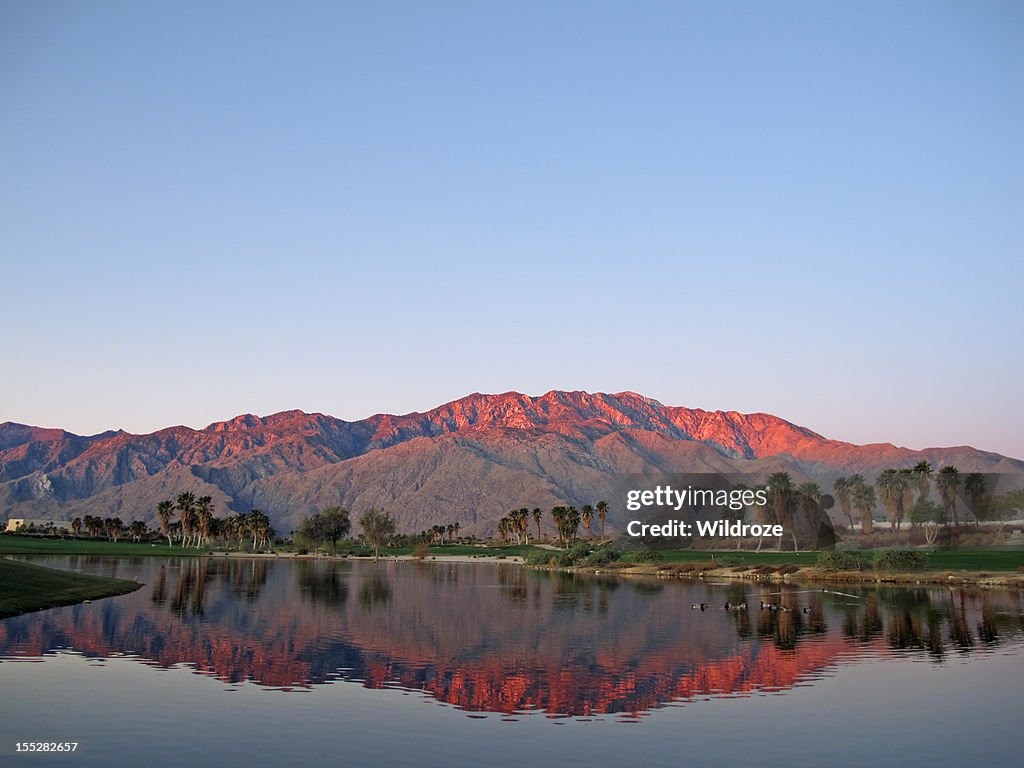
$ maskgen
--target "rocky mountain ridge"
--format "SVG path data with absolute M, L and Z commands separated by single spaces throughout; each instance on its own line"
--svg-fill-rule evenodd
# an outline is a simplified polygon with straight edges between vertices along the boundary
M 860 446 L 829 439 L 775 416 L 672 407 L 630 391 L 614 394 L 554 391 L 535 398 L 514 392 L 495 395 L 473 394 L 422 413 L 378 414 L 359 421 L 345 421 L 322 414 L 287 411 L 263 417 L 246 414 L 196 430 L 178 425 L 141 436 L 114 430 L 90 437 L 7 422 L 0 425 L 0 516 L 66 519 L 79 513 L 153 520 L 156 502 L 186 488 L 213 496 L 222 513 L 259 507 L 269 514 L 279 530 L 290 530 L 306 513 L 335 502 L 353 508 L 384 507 L 411 531 L 458 519 L 469 532 L 490 532 L 495 521 L 511 507 L 590 502 L 611 493 L 616 479 L 627 473 L 698 471 L 765 473 L 782 469 L 827 484 L 837 473 L 871 473 L 889 466 L 909 466 L 924 458 L 935 464 L 954 463 L 963 470 L 1024 473 L 1024 462 L 964 446 L 913 451 L 884 443 Z M 615 526 L 619 511 L 611 509 L 609 521 Z

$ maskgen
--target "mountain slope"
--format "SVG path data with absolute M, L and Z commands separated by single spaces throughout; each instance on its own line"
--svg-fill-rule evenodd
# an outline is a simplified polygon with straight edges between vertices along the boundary
M 937 465 L 951 462 L 966 471 L 1024 472 L 1024 462 L 965 447 L 912 451 L 887 444 L 859 446 L 832 440 L 774 416 L 670 407 L 634 393 L 609 394 L 553 391 L 537 398 L 521 394 L 470 395 L 424 413 L 380 414 L 353 422 L 293 410 L 264 417 L 244 415 L 197 430 L 176 426 L 142 436 L 113 431 L 90 437 L 10 423 L 0 424 L 0 512 L 9 517 L 50 517 L 61 519 L 84 514 L 153 520 L 156 502 L 186 488 L 213 496 L 222 512 L 258 507 L 270 514 L 279 530 L 289 531 L 306 513 L 330 503 L 358 510 L 375 505 L 395 514 L 404 530 L 457 520 L 469 531 L 486 532 L 508 508 L 586 502 L 609 496 L 622 474 L 689 471 L 742 472 L 763 475 L 780 469 L 827 484 L 839 473 L 860 472 L 869 475 L 889 466 L 910 466 L 924 458 Z M 619 510 L 612 509 L 609 522 L 619 522 Z

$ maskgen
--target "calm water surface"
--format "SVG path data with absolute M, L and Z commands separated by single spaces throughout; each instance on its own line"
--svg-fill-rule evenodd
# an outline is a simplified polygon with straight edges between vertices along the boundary
M 1024 600 L 1021 593 L 941 588 L 840 588 L 844 594 L 792 587 L 606 579 L 531 572 L 513 565 L 82 557 L 31 558 L 43 565 L 138 580 L 146 585 L 134 594 L 0 621 L 0 762 L 61 761 L 78 765 L 281 764 L 471 765 L 744 764 L 803 766 L 1018 764 L 1024 745 Z M 16 741 L 78 741 L 75 755 L 16 756 Z M 761 611 L 760 600 L 782 604 L 787 611 Z M 747 611 L 725 611 L 725 602 L 748 604 Z

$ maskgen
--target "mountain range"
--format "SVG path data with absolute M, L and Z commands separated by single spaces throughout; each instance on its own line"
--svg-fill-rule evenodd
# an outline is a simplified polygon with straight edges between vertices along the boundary
M 278 531 L 288 532 L 313 510 L 338 503 L 357 513 L 368 507 L 382 508 L 395 516 L 400 530 L 413 532 L 457 520 L 465 533 L 491 534 L 498 519 L 511 508 L 591 503 L 611 496 L 618 480 L 630 473 L 718 472 L 766 475 L 777 470 L 821 483 L 827 491 L 836 475 L 860 472 L 870 479 L 883 468 L 912 466 L 923 458 L 937 467 L 952 463 L 963 471 L 1024 474 L 1024 462 L 965 446 L 914 451 L 887 443 L 858 445 L 832 440 L 776 416 L 672 407 L 630 391 L 616 394 L 552 391 L 537 398 L 514 392 L 494 395 L 473 394 L 422 413 L 380 414 L 358 421 L 345 421 L 322 414 L 287 411 L 264 417 L 246 414 L 199 429 L 177 426 L 142 435 L 114 431 L 88 436 L 8 422 L 0 424 L 0 516 L 61 519 L 87 514 L 154 521 L 156 504 L 184 490 L 212 496 L 221 515 L 257 507 L 268 514 Z M 625 509 L 609 508 L 608 525 L 615 529 L 627 519 Z

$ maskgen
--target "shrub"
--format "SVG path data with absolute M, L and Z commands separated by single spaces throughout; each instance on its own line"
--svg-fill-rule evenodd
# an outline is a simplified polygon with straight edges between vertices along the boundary
M 656 563 L 662 560 L 661 554 L 652 550 L 635 550 L 622 554 L 621 561 L 627 563 L 635 564 Z
M 592 552 L 583 559 L 583 564 L 589 566 L 601 566 L 610 563 L 619 559 L 619 554 L 609 547 L 603 547 Z
M 527 565 L 543 566 L 550 565 L 555 558 L 554 553 L 547 551 L 538 549 L 530 552 L 526 557 L 525 561 Z
M 877 552 L 874 561 L 875 570 L 894 572 L 923 570 L 926 564 L 926 555 L 922 552 L 913 549 L 897 548 L 891 548 Z
M 818 557 L 817 562 L 817 567 L 829 570 L 862 570 L 869 564 L 869 560 L 868 556 L 858 551 L 842 550 L 822 552 Z

